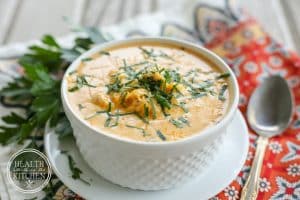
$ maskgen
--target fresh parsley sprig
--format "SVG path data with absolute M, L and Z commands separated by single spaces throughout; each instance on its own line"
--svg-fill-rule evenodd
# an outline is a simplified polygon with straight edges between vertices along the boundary
M 79 37 L 75 39 L 73 47 L 67 49 L 60 46 L 52 36 L 46 34 L 42 39 L 40 45 L 34 45 L 29 48 L 27 53 L 18 59 L 18 62 L 23 69 L 24 73 L 20 76 L 15 78 L 0 90 L 0 99 L 3 104 L 10 107 L 16 107 L 24 109 L 24 114 L 11 113 L 1 118 L 5 125 L 0 126 L 0 144 L 5 145 L 13 143 L 22 143 L 26 140 L 31 140 L 28 147 L 35 148 L 42 150 L 44 146 L 40 143 L 36 143 L 36 140 L 40 139 L 44 132 L 45 125 L 49 122 L 49 126 L 55 128 L 55 132 L 62 138 L 72 134 L 72 129 L 68 120 L 63 111 L 60 95 L 60 88 L 62 75 L 71 62 L 77 58 L 81 54 L 85 51 L 91 48 L 93 44 L 101 42 L 106 42 L 107 40 L 96 28 L 83 28 L 82 30 L 86 32 L 86 37 Z M 44 189 L 45 195 L 44 199 L 52 199 L 57 189 L 62 185 L 62 181 L 57 181 L 53 184 L 51 180 L 49 185 Z M 80 180 L 81 170 L 77 168 L 73 159 L 67 154 L 70 168 L 72 173 L 72 177 Z M 80 86 L 88 84 L 86 80 L 81 78 L 79 81 Z
M 8 104 L 12 107 L 23 107 L 26 113 L 22 116 L 14 113 L 1 118 L 7 124 L 0 127 L 0 143 L 5 145 L 11 143 L 21 143 L 25 140 L 30 138 L 30 136 L 43 132 L 46 123 L 49 122 L 50 127 L 56 127 L 56 131 L 62 136 L 71 134 L 72 130 L 68 121 L 66 118 L 62 108 L 62 104 L 60 96 L 60 88 L 62 75 L 71 62 L 75 59 L 82 53 L 92 47 L 92 45 L 98 42 L 103 42 L 107 41 L 103 35 L 95 28 L 82 28 L 86 33 L 87 37 L 79 37 L 75 39 L 73 47 L 68 49 L 61 47 L 51 35 L 45 35 L 42 39 L 40 45 L 34 45 L 29 47 L 29 51 L 18 60 L 19 63 L 23 69 L 24 74 L 19 77 L 15 78 L 0 90 L 0 95 L 2 102 Z M 76 86 L 89 85 L 84 77 L 79 77 Z

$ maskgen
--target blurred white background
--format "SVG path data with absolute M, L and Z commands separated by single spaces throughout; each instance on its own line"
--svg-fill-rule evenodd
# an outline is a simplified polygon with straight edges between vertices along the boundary
M 159 11 L 169 9 L 173 6 L 184 5 L 190 1 L 196 0 L 0 0 L 0 45 L 40 38 L 43 34 L 48 33 L 58 36 L 64 35 L 69 32 L 69 28 L 62 18 L 64 16 L 77 23 L 85 25 L 101 27 L 107 25 L 114 24 L 131 17 L 141 14 Z M 255 17 L 256 17 L 265 28 L 272 36 L 292 49 L 300 51 L 300 22 L 298 19 L 298 12 L 300 8 L 300 0 L 293 0 L 236 0 L 236 2 L 240 4 Z

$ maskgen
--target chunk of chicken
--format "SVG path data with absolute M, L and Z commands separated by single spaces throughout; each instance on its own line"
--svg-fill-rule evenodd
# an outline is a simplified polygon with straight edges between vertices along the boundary
M 110 100 L 109 96 L 105 95 L 107 94 L 100 93 L 96 93 L 92 95 L 92 102 L 97 105 L 103 108 L 108 108 Z

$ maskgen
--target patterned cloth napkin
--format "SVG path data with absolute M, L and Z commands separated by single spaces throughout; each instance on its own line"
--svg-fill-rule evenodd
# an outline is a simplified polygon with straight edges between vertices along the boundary
M 115 38 L 134 37 L 146 35 L 158 35 L 179 38 L 203 45 L 220 56 L 228 63 L 235 73 L 239 83 L 241 95 L 239 107 L 241 111 L 245 113 L 249 98 L 254 89 L 269 75 L 278 74 L 286 78 L 294 95 L 295 105 L 293 120 L 290 126 L 282 135 L 270 139 L 264 159 L 260 180 L 258 199 L 267 199 L 280 200 L 285 199 L 300 200 L 300 57 L 286 49 L 275 41 L 260 27 L 256 21 L 241 10 L 232 6 L 231 1 L 221 0 L 216 3 L 201 3 L 195 2 L 187 4 L 183 7 L 184 11 L 178 12 L 174 10 L 167 13 L 158 13 L 130 20 L 120 25 L 106 28 Z M 236 179 L 221 192 L 211 199 L 225 199 L 234 200 L 239 198 L 243 186 L 250 170 L 256 147 L 256 134 L 249 130 L 250 144 L 248 156 L 244 166 Z M 0 198 L 22 199 L 26 197 L 15 192 L 5 179 L 5 167 L 7 159 L 16 147 L 0 147 L 0 163 L 2 163 L 0 170 Z M 0 65 L 0 87 L 9 80 L 19 69 L 15 61 L 2 61 Z M 54 199 L 82 199 L 58 181 Z M 4 52 L 22 52 L 25 44 L 0 49 L 0 55 Z M 7 114 L 10 110 L 4 106 L 0 108 L 1 115 Z M 66 43 L 66 39 L 61 39 L 62 43 Z M 176 14 L 181 12 L 181 17 Z M 200 200 L 201 197 L 194 197 Z

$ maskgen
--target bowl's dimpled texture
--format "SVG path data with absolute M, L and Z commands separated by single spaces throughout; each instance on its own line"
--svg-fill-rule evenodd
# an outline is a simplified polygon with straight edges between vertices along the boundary
M 118 152 L 118 148 L 110 145 L 98 138 L 97 135 L 87 133 L 87 130 L 83 130 L 79 127 L 73 127 L 77 143 L 78 146 L 83 157 L 87 162 L 95 171 L 106 179 L 121 186 L 140 190 L 156 190 L 167 189 L 183 183 L 192 178 L 200 174 L 213 160 L 218 151 L 222 145 L 225 136 L 225 132 L 221 134 L 210 143 L 200 148 L 196 151 L 187 154 L 170 156 L 166 157 L 162 156 L 158 159 L 154 156 L 151 159 L 151 155 L 146 158 L 133 155 L 121 154 L 125 152 Z

